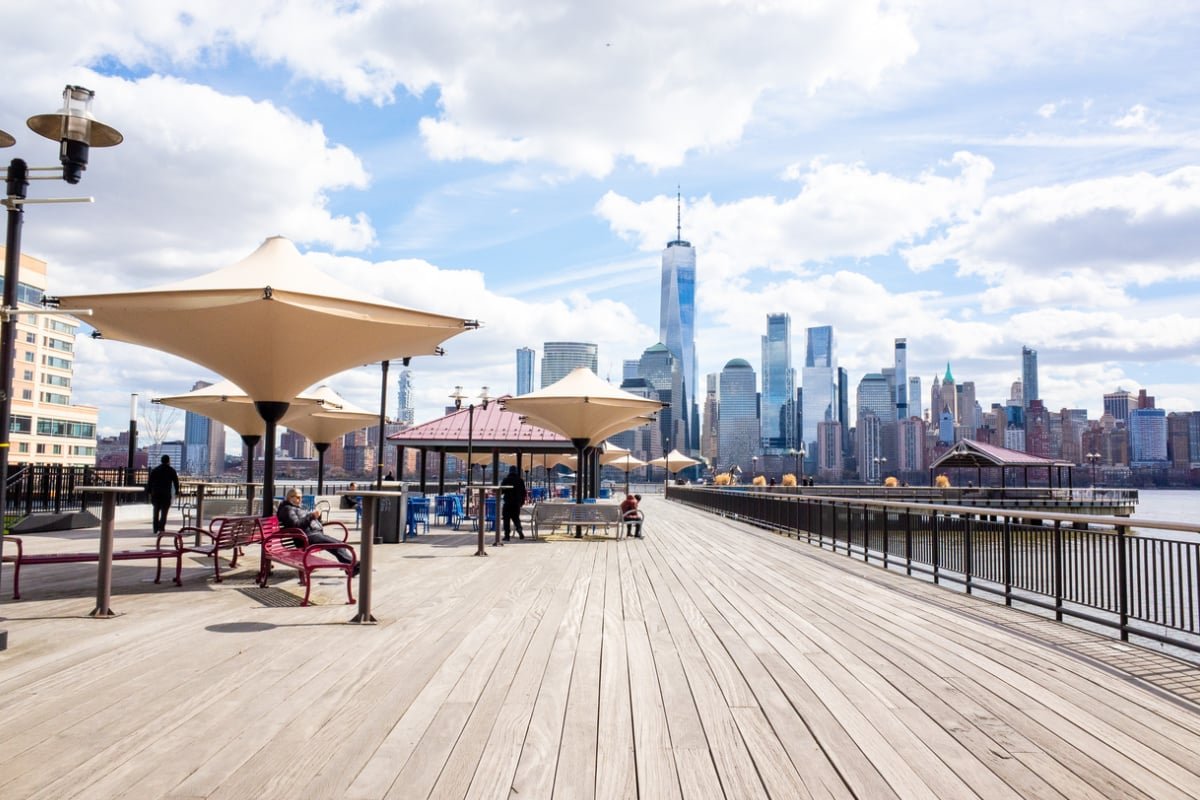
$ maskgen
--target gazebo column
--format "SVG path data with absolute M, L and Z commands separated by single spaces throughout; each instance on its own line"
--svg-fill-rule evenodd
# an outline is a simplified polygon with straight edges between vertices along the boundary
M 438 495 L 445 495 L 445 482 L 446 460 L 445 447 L 438 447 L 439 463 L 438 486 Z M 423 448 L 422 453 L 422 464 L 424 464 L 424 456 L 425 452 Z
M 492 448 L 492 464 L 493 484 L 500 484 L 500 479 L 499 473 L 500 471 L 500 452 L 498 448 Z
M 405 480 L 405 457 L 406 453 L 404 445 L 396 445 L 397 466 L 396 473 L 397 480 L 403 483 Z
M 423 447 L 420 450 L 419 464 L 420 482 L 420 492 L 424 495 L 427 491 L 427 449 Z

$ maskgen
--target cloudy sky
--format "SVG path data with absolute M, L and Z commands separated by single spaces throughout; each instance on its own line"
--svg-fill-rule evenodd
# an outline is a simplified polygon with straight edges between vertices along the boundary
M 19 138 L 7 155 L 52 164 L 56 147 L 27 131 L 24 118 L 56 108 L 66 82 L 96 90 L 95 114 L 126 134 L 122 147 L 96 151 L 79 191 L 96 196 L 95 206 L 30 206 L 23 249 L 50 262 L 51 293 L 134 288 L 187 277 L 234 262 L 274 233 L 290 237 L 322 270 L 395 303 L 480 319 L 485 327 L 449 341 L 446 356 L 414 361 L 419 420 L 437 415 L 454 386 L 514 389 L 514 349 L 559 339 L 598 341 L 601 374 L 619 382 L 622 362 L 657 341 L 660 249 L 674 236 L 676 186 L 683 194 L 682 235 L 697 247 L 699 356 L 702 374 L 742 356 L 758 367 L 766 313 L 789 311 L 798 355 L 806 326 L 834 325 L 838 359 L 853 381 L 890 363 L 893 338 L 908 337 L 909 368 L 927 387 L 949 362 L 958 381 L 975 380 L 981 404 L 1002 400 L 1019 374 L 1022 344 L 1039 350 L 1041 394 L 1051 408 L 1085 407 L 1098 416 L 1104 391 L 1146 388 L 1169 410 L 1200 410 L 1200 107 L 1196 84 L 1200 14 L 1191 2 L 1094 0 L 757 0 L 689 0 L 528 3 L 515 0 L 290 0 L 286 3 L 159 0 L 8 0 L 0 6 L 0 49 L 7 57 L 0 126 Z M 126 427 L 129 393 L 179 394 L 210 372 L 143 348 L 81 338 L 76 363 L 75 399 L 99 406 L 104 433 Z M 360 369 L 331 378 L 333 388 L 366 407 L 378 406 L 378 369 Z M 65 185 L 34 183 L 30 196 L 62 196 Z

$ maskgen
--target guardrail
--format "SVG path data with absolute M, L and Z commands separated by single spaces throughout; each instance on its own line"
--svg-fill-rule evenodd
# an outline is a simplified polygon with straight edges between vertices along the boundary
M 1200 525 L 1028 510 L 989 508 L 697 487 L 669 486 L 666 498 L 791 535 L 813 544 L 894 569 L 961 586 L 968 594 L 978 591 L 1052 612 L 1057 621 L 1071 618 L 1117 630 L 1125 642 L 1133 635 L 1200 653 Z

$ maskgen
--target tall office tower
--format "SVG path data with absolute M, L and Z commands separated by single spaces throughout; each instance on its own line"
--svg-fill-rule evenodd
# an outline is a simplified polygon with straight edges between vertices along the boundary
M 17 308 L 39 307 L 38 316 L 15 314 L 14 361 L 10 427 L 11 437 L 10 464 L 25 463 L 91 466 L 96 465 L 98 407 L 73 404 L 72 387 L 75 343 L 79 322 L 71 316 L 48 312 L 39 305 L 48 285 L 47 262 L 20 253 L 19 258 L 20 277 L 16 290 Z M 6 258 L 6 248 L 0 245 L 0 258 Z
M 848 371 L 844 368 L 838 366 L 836 375 L 837 383 L 838 410 L 837 418 L 842 424 L 841 428 L 842 438 L 842 454 L 844 462 L 850 460 L 853 454 L 853 444 L 851 436 L 851 417 L 850 413 L 851 399 L 851 386 Z
M 1111 415 L 1117 421 L 1123 423 L 1127 422 L 1130 410 L 1136 406 L 1133 394 L 1126 390 L 1119 388 L 1114 392 L 1103 394 L 1103 404 L 1104 412 Z
M 832 326 L 808 327 L 805 364 L 802 377 L 803 389 L 803 427 L 801 439 L 808 454 L 807 460 L 815 463 L 817 452 L 817 429 L 820 422 L 837 420 L 838 409 L 837 400 L 835 348 Z
M 974 431 L 980 426 L 980 419 L 976 412 L 977 408 L 975 385 L 973 381 L 965 381 L 957 386 L 958 408 L 958 420 L 960 424 L 970 429 L 973 438 Z
M 681 199 L 677 194 L 677 236 L 663 249 L 660 306 L 660 339 L 675 356 L 681 366 L 683 394 L 681 405 L 683 410 L 687 441 L 679 443 L 678 449 L 685 453 L 694 452 L 698 446 L 699 434 L 697 383 L 697 360 L 695 348 L 695 301 L 696 259 L 694 247 L 681 237 Z
M 896 418 L 901 421 L 909 417 L 908 402 L 907 359 L 907 346 L 905 338 L 897 338 L 894 342 L 895 396 Z
M 516 396 L 524 395 L 533 391 L 534 383 L 535 358 L 536 354 L 532 348 L 524 347 L 516 349 Z
M 656 415 L 655 419 L 651 424 L 617 433 L 607 438 L 615 445 L 630 450 L 634 457 L 646 461 L 661 457 L 665 454 L 662 448 L 663 435 L 662 430 L 663 416 Z M 657 400 L 657 391 L 644 379 L 636 376 L 625 379 L 620 386 L 622 390 L 640 397 Z
M 1153 408 L 1138 408 L 1131 411 L 1127 422 L 1129 446 L 1129 462 L 1132 467 L 1166 466 L 1167 458 L 1167 424 L 1165 410 Z
M 640 359 L 624 359 L 622 362 L 622 381 L 640 377 L 639 372 Z
M 224 473 L 225 443 L 225 425 L 192 411 L 185 411 L 185 431 L 181 470 L 196 475 L 215 476 Z M 206 381 L 196 381 L 192 388 L 192 392 L 213 385 Z
M 939 416 L 942 409 L 941 394 L 941 379 L 935 374 L 931 385 L 930 396 L 930 419 L 931 423 L 935 428 L 939 423 Z
M 856 413 L 856 420 L 860 420 L 867 415 L 872 415 L 881 421 L 891 419 L 894 408 L 894 403 L 887 382 L 881 373 L 867 373 L 861 378 L 857 388 Z
M 718 373 L 709 373 L 706 377 L 706 391 L 702 425 L 701 454 L 711 464 L 717 463 L 718 457 L 718 384 Z
M 858 478 L 868 484 L 879 484 L 882 462 L 882 435 L 880 418 L 870 411 L 865 411 L 858 418 L 855 429 L 855 449 Z M 889 415 L 891 410 L 889 402 Z
M 762 350 L 762 381 L 761 444 L 764 454 L 778 455 L 787 453 L 796 444 L 793 427 L 794 413 L 792 402 L 794 391 L 795 372 L 792 365 L 790 317 L 787 313 L 767 314 L 767 333 L 761 338 Z
M 925 441 L 927 432 L 925 423 L 914 415 L 905 420 L 899 422 L 897 456 L 895 467 L 896 473 L 906 479 L 916 479 L 920 473 L 926 469 L 925 452 Z
M 415 392 L 413 382 L 412 369 L 403 369 L 398 375 L 398 421 L 405 426 L 412 426 L 415 422 Z
M 1052 458 L 1052 447 L 1050 417 L 1049 413 L 1040 399 L 1034 399 L 1029 407 L 1025 409 L 1025 452 L 1039 457 Z
M 573 342 L 544 342 L 540 385 L 544 388 L 560 380 L 577 367 L 586 367 L 598 374 L 598 347 L 595 343 Z
M 1136 408 L 1141 409 L 1147 409 L 1156 407 L 1154 396 L 1149 396 L 1145 389 L 1140 389 L 1137 398 Z
M 909 389 L 908 393 L 909 403 L 909 417 L 914 417 L 921 418 L 923 414 L 921 395 L 921 382 L 919 376 L 914 376 L 909 379 Z
M 1032 400 L 1040 398 L 1038 380 L 1037 351 L 1023 345 L 1022 350 L 1022 406 L 1029 409 Z
M 1200 412 L 1190 412 L 1188 421 L 1189 457 L 1190 464 L 1195 466 L 1200 467 Z
M 821 422 L 818 426 L 817 451 L 817 473 L 824 482 L 830 483 L 840 481 L 843 471 L 842 424 L 834 419 Z
M 735 358 L 727 362 L 719 377 L 718 435 L 718 472 L 731 471 L 736 467 L 747 473 L 753 468 L 752 459 L 757 453 L 759 430 L 756 377 L 753 369 L 747 361 Z
M 653 397 L 666 405 L 658 413 L 658 426 L 661 431 L 661 448 L 664 453 L 680 448 L 686 437 L 686 418 L 683 413 L 682 402 L 682 371 L 679 363 L 672 352 L 662 343 L 657 343 L 644 351 L 639 363 L 639 375 L 656 392 Z
M 944 410 L 948 409 L 952 419 L 956 424 L 958 419 L 957 406 L 957 388 L 948 361 L 946 372 L 941 382 L 940 393 L 935 411 L 939 414 Z
M 291 459 L 310 459 L 315 457 L 313 445 L 309 439 L 297 431 L 286 429 L 280 435 L 280 450 L 285 451 Z

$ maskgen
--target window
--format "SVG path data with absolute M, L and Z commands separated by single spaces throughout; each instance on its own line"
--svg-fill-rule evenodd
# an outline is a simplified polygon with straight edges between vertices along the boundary
M 77 456 L 96 456 L 96 447 L 73 445 L 70 448 L 70 454 Z
M 52 330 L 70 335 L 74 335 L 76 331 L 76 326 L 67 323 L 56 319 L 47 317 L 46 320 L 46 327 Z
M 35 449 L 36 453 L 41 454 L 45 454 L 46 450 L 46 445 L 43 443 L 37 443 Z
M 73 352 L 73 343 L 47 336 L 43 340 L 44 345 L 52 349 L 53 349 L 68 353 Z
M 22 389 L 21 396 L 22 400 L 32 400 L 32 389 Z
M 24 380 L 33 380 L 34 376 L 33 370 L 24 370 L 23 376 Z
M 62 455 L 62 445 L 56 444 L 52 446 L 52 454 L 58 455 Z
M 32 332 L 25 332 L 25 342 L 29 344 L 36 344 L 37 338 L 36 333 Z
M 43 295 L 43 291 L 25 283 L 19 282 L 18 285 L 17 298 L 18 304 L 41 305 Z M 0 291 L 3 291 L 4 282 L 3 277 L 0 277 Z
M 55 404 L 70 405 L 70 399 L 69 395 L 51 392 L 40 392 L 40 398 L 42 402 Z
M 17 415 L 13 414 L 10 419 L 10 432 L 15 433 L 30 434 L 32 431 L 32 420 L 30 416 Z
M 42 383 L 58 386 L 67 387 L 71 387 L 71 380 L 69 377 L 50 374 L 43 374 L 42 379 Z M 29 373 L 29 377 L 32 378 L 32 373 Z
M 24 360 L 31 363 L 35 361 L 35 353 L 32 351 L 24 351 Z
M 29 442 L 18 442 L 17 445 L 18 452 L 27 454 L 29 451 Z
M 72 363 L 70 360 L 48 355 L 43 355 L 42 362 L 44 365 L 60 369 L 70 370 L 72 367 Z
M 38 435 L 90 439 L 94 439 L 96 435 L 95 424 L 82 422 L 49 418 L 39 418 L 37 424 Z

